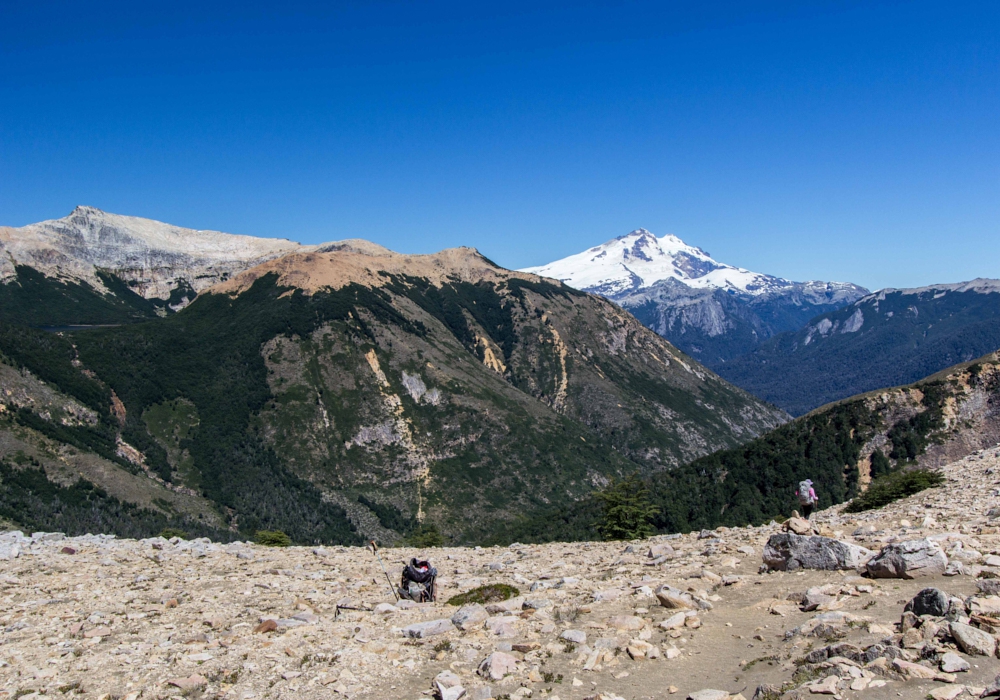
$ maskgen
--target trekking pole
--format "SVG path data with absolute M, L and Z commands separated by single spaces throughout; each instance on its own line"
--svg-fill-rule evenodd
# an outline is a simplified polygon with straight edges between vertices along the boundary
M 378 560 L 389 585 L 395 600 L 399 602 L 399 597 L 384 566 L 384 565 L 378 552 L 376 542 L 372 539 L 371 544 L 372 550 Z

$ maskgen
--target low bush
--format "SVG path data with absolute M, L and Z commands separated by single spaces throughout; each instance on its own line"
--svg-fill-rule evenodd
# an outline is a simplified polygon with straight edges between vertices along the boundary
M 454 596 L 446 602 L 450 605 L 459 606 L 470 604 L 477 603 L 482 605 L 499 602 L 518 596 L 520 592 L 517 588 L 504 584 L 490 584 L 475 588 L 465 593 Z
M 262 531 L 256 531 L 255 538 L 255 542 L 260 545 L 274 547 L 286 547 L 292 544 L 291 538 L 285 533 L 281 531 Z
M 844 512 L 853 513 L 879 508 L 890 503 L 943 483 L 944 478 L 940 472 L 922 469 L 902 470 L 881 476 L 873 480 L 866 491 L 852 500 L 846 507 Z

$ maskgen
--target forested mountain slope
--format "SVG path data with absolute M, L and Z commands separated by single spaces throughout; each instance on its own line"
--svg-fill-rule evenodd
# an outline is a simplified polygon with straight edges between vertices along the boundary
M 698 459 L 678 469 L 656 473 L 647 479 L 659 512 L 654 522 L 661 533 L 684 532 L 695 529 L 756 524 L 787 515 L 798 506 L 795 494 L 797 484 L 806 477 L 815 481 L 820 509 L 852 498 L 875 476 L 912 465 L 939 467 L 984 448 L 1000 445 L 1000 353 L 992 353 L 973 362 L 957 365 L 911 385 L 871 392 L 822 407 L 737 448 L 720 451 Z M 533 519 L 527 518 L 495 539 L 529 541 L 595 538 L 595 523 L 600 511 L 593 500 L 574 508 L 556 508 Z
M 828 402 L 879 388 L 910 383 L 952 365 L 979 357 L 1000 348 L 1000 281 L 976 279 L 970 282 L 900 290 L 887 289 L 870 295 L 842 309 L 813 318 L 803 329 L 774 337 L 753 352 L 718 367 L 717 371 L 734 383 L 798 416 Z
M 25 336 L 44 344 L 45 335 L 7 326 L 6 365 L 31 374 L 94 412 L 90 423 L 68 425 L 62 416 L 12 401 L 0 418 L 0 431 L 19 432 L 52 450 L 73 448 L 190 499 L 187 510 L 149 500 L 152 513 L 245 535 L 260 529 L 285 529 L 296 541 L 356 541 L 362 534 L 395 537 L 410 532 L 421 519 L 457 541 L 481 540 L 518 515 L 581 498 L 613 476 L 668 469 L 718 449 L 735 446 L 782 422 L 785 416 L 698 365 L 611 303 L 531 275 L 502 270 L 469 248 L 426 256 L 402 256 L 365 242 L 349 242 L 271 260 L 204 292 L 183 311 L 144 322 L 52 336 L 48 353 L 20 353 Z

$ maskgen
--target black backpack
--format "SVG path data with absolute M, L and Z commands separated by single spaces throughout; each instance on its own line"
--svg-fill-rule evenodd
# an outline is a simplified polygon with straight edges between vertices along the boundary
M 436 600 L 436 587 L 435 582 L 437 574 L 436 568 L 432 567 L 428 561 L 413 558 L 410 563 L 405 566 L 402 573 L 401 590 L 401 595 L 419 602 L 427 602 Z

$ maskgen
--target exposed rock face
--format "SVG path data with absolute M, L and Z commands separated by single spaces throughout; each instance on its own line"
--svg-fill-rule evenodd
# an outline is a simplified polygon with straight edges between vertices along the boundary
M 95 271 L 108 270 L 132 285 L 133 290 L 148 298 L 167 299 L 176 288 L 189 287 L 197 292 L 269 259 L 292 252 L 316 249 L 284 239 L 272 239 L 187 229 L 147 219 L 111 214 L 91 207 L 79 206 L 66 218 L 41 222 L 20 228 L 0 227 L 0 282 L 14 278 L 16 265 L 27 265 L 50 277 L 82 280 L 99 289 L 105 288 Z
M 858 568 L 872 554 L 869 550 L 854 544 L 825 537 L 815 536 L 808 537 L 789 533 L 772 535 L 766 544 L 763 555 L 764 565 L 772 570 L 791 571 L 802 569 L 841 570 Z
M 902 578 L 909 579 L 943 574 L 948 564 L 948 558 L 939 547 L 926 538 L 887 545 L 879 554 L 867 563 L 868 574 L 874 578 Z

